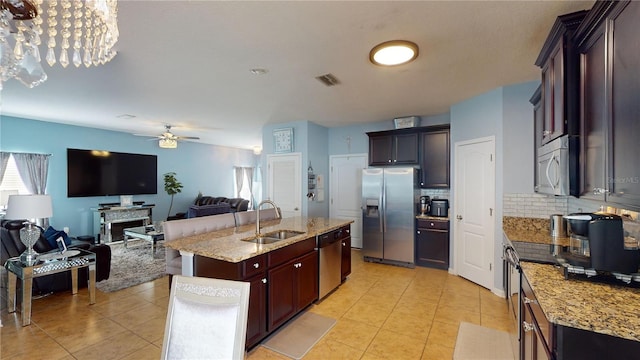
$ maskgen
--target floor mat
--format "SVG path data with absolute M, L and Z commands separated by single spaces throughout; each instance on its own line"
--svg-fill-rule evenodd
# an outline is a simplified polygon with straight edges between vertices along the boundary
M 511 360 L 515 359 L 511 344 L 511 337 L 509 333 L 465 322 L 461 322 L 459 328 L 453 358 L 455 360 L 464 360 L 477 359 L 488 360 L 507 359 Z
M 262 342 L 262 346 L 294 359 L 301 359 L 336 323 L 335 319 L 330 318 L 307 311 L 291 320 L 280 329 Z

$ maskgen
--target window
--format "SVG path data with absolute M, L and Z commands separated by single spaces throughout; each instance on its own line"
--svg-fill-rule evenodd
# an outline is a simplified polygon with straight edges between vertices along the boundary
M 13 156 L 10 156 L 4 176 L 0 185 L 0 208 L 4 209 L 8 200 L 8 195 L 19 194 L 30 194 L 26 187 L 19 174 Z
M 251 190 L 251 184 L 254 190 L 257 184 L 253 183 L 253 176 L 251 176 L 254 172 L 254 168 L 246 167 L 235 167 L 234 176 L 234 196 L 238 196 L 243 198 L 249 200 L 248 208 L 251 209 L 253 208 L 254 195 Z M 241 181 L 236 177 L 242 176 Z

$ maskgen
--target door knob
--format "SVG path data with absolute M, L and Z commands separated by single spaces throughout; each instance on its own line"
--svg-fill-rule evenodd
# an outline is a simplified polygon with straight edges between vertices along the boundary
M 299 209 L 297 206 L 295 209 L 294 207 L 294 211 L 298 211 Z
M 461 215 L 457 215 L 456 218 L 458 220 L 462 220 L 462 216 Z

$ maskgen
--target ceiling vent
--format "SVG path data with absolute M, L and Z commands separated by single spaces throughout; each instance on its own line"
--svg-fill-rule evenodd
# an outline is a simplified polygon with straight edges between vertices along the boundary
M 330 73 L 319 76 L 315 78 L 327 86 L 334 86 L 340 84 L 340 81 L 332 74 Z

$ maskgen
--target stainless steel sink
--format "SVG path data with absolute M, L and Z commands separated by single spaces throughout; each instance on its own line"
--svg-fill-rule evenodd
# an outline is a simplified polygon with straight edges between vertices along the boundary
M 293 237 L 304 233 L 305 232 L 290 230 L 280 230 L 262 234 L 259 236 L 254 236 L 247 238 L 242 239 L 242 241 L 253 242 L 259 244 L 270 244 Z

